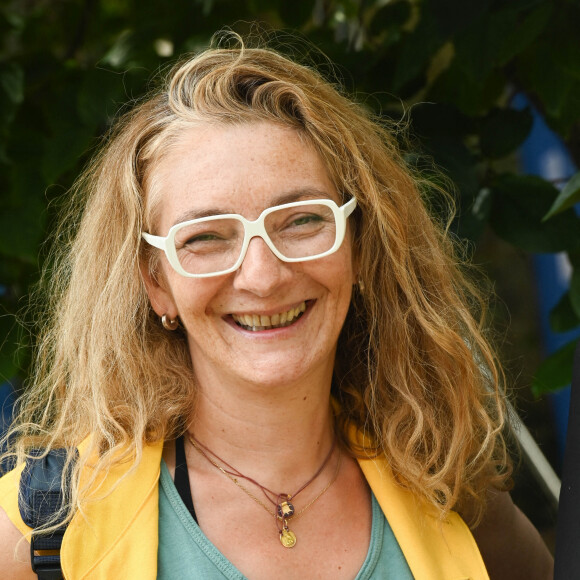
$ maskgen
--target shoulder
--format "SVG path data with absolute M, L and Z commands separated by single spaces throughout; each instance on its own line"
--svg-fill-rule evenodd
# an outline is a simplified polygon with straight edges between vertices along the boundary
M 20 477 L 21 469 L 16 469 L 0 478 L 0 562 L 2 562 L 2 571 L 3 577 L 13 580 L 35 580 L 37 575 L 32 572 L 30 558 L 30 545 L 24 534 L 28 529 L 21 520 L 18 508 L 18 485 Z
M 24 463 L 4 475 L 0 479 L 0 507 L 5 518 L 23 535 L 27 533 L 30 529 L 22 520 L 18 505 L 19 485 Z
M 3 577 L 13 580 L 37 580 L 36 574 L 32 571 L 30 557 L 30 545 L 27 540 L 10 519 L 4 510 L 0 506 L 0 560 L 2 563 L 2 571 Z
M 487 507 L 483 519 L 472 531 L 491 578 L 515 580 L 548 580 L 553 578 L 553 559 L 537 530 L 513 502 L 508 492 L 489 490 L 487 497 Z M 462 513 L 463 518 L 467 515 Z

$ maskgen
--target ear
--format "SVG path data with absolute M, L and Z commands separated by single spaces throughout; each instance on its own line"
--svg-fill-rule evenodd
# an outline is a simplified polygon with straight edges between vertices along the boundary
M 153 272 L 149 262 L 141 261 L 140 266 L 140 271 L 152 308 L 159 317 L 166 315 L 172 319 L 176 318 L 178 314 L 171 292 L 169 291 L 167 282 L 162 272 L 157 271 Z

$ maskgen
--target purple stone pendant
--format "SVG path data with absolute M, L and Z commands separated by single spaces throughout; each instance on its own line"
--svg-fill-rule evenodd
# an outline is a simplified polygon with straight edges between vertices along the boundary
M 292 517 L 294 515 L 295 511 L 293 504 L 289 501 L 284 501 L 277 505 L 277 513 L 280 518 L 285 519 Z

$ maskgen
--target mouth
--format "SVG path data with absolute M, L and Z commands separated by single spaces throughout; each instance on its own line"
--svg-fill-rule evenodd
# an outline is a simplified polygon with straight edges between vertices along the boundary
M 247 314 L 241 315 L 232 314 L 232 318 L 237 325 L 245 330 L 254 332 L 286 327 L 294 323 L 303 315 L 306 310 L 306 301 L 304 301 L 294 308 L 274 315 Z

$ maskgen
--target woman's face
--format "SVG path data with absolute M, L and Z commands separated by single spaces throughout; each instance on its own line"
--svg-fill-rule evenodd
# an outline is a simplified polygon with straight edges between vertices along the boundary
M 242 265 L 236 272 L 209 278 L 186 278 L 176 273 L 162 254 L 156 280 L 143 272 L 152 306 L 158 315 L 178 316 L 186 332 L 195 373 L 203 387 L 203 379 L 236 379 L 263 384 L 289 384 L 317 372 L 328 378 L 332 371 L 337 340 L 347 312 L 355 279 L 350 230 L 347 225 L 346 237 L 338 251 L 326 257 L 308 262 L 288 263 L 280 261 L 259 237 L 252 238 Z M 158 165 L 153 176 L 160 197 L 155 233 L 165 236 L 172 225 L 185 221 L 195 214 L 236 213 L 254 221 L 264 209 L 283 203 L 311 199 L 331 199 L 341 206 L 341 200 L 319 155 L 292 129 L 265 122 L 235 126 L 198 126 L 185 131 Z M 277 328 L 268 327 L 273 322 L 293 311 L 292 324 Z M 258 316 L 261 329 L 255 330 L 239 323 Z M 296 315 L 296 311 L 305 308 L 303 315 Z

